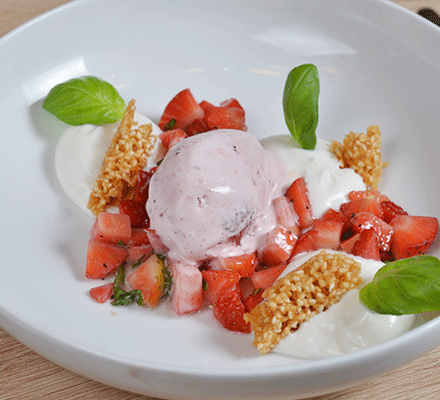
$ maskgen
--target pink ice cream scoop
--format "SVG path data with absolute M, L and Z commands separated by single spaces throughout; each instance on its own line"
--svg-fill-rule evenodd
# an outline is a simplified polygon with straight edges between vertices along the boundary
M 254 252 L 257 248 L 259 240 L 276 225 L 276 219 L 272 203 L 275 198 L 281 196 L 286 187 L 286 167 L 276 154 L 263 148 L 255 137 L 246 132 L 235 130 L 216 130 L 187 138 L 171 148 L 151 179 L 147 207 L 151 228 L 155 230 L 163 243 L 169 249 L 168 258 L 194 264 L 204 260 L 220 256 L 224 257 Z

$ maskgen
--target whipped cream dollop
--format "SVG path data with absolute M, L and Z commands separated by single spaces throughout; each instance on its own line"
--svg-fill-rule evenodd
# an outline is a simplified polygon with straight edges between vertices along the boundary
M 58 181 L 62 189 L 69 199 L 81 209 L 84 213 L 93 218 L 92 212 L 87 207 L 90 194 L 94 187 L 94 183 L 100 172 L 105 155 L 119 126 L 119 122 L 114 123 L 98 126 L 88 124 L 79 126 L 70 126 L 64 131 L 57 144 L 55 152 L 55 170 Z M 138 125 L 152 124 L 152 133 L 157 136 L 162 132 L 159 127 L 148 118 L 140 114 L 136 113 L 134 119 Z M 152 156 L 150 157 L 148 166 L 155 164 L 158 158 L 159 146 L 156 145 Z M 155 143 L 159 144 L 159 140 Z
M 208 258 L 223 257 L 252 253 L 257 250 L 260 239 L 276 226 L 276 218 L 272 201 L 284 194 L 287 176 L 285 165 L 273 152 L 265 150 L 254 136 L 244 131 L 220 129 L 190 137 L 178 143 L 170 149 L 150 181 L 149 198 L 147 202 L 147 212 L 150 218 L 150 227 L 155 230 L 169 251 L 167 256 L 174 260 L 195 264 Z M 240 234 L 240 245 L 229 239 Z
M 267 149 L 274 151 L 282 160 L 285 164 L 289 172 L 289 181 L 290 183 L 299 177 L 304 177 L 306 184 L 313 214 L 315 218 L 320 218 L 327 209 L 331 208 L 338 210 L 341 204 L 348 201 L 347 194 L 353 190 L 365 190 L 366 187 L 361 177 L 350 168 L 341 168 L 338 160 L 334 154 L 329 151 L 329 143 L 323 140 L 318 139 L 315 150 L 307 150 L 297 147 L 293 139 L 290 135 L 269 136 L 259 142 Z
M 352 352 L 390 340 L 408 331 L 413 327 L 415 320 L 415 315 L 405 315 L 399 316 L 378 314 L 372 311 L 362 304 L 359 298 L 360 289 L 366 284 L 372 281 L 376 272 L 385 264 L 380 261 L 371 260 L 351 255 L 349 256 L 361 264 L 361 272 L 362 284 L 344 294 L 339 302 L 330 306 L 326 311 L 319 313 L 300 325 L 299 329 L 287 336 L 274 348 L 273 352 L 298 358 L 316 359 L 330 357 Z M 320 251 L 298 254 L 283 272 L 280 278 L 299 267 L 310 258 L 319 253 Z M 325 252 L 334 253 L 331 249 Z

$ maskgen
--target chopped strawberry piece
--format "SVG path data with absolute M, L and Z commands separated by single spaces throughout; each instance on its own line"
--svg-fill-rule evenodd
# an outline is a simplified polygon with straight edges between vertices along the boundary
M 234 287 L 238 284 L 240 280 L 240 276 L 237 272 L 226 270 L 203 270 L 201 271 L 204 282 L 203 287 L 203 298 L 206 304 L 211 305 L 216 301 L 221 293 L 230 289 Z
M 172 276 L 173 282 L 173 286 L 171 294 L 171 307 L 178 315 L 182 315 L 194 312 L 200 309 L 203 304 L 203 293 L 202 284 L 203 280 L 201 271 L 196 267 L 178 262 L 174 262 L 169 266 Z
M 146 260 L 152 255 L 153 255 L 153 249 L 151 245 L 152 244 L 140 244 L 142 245 L 132 246 L 128 246 L 127 264 L 131 265 L 137 263 L 142 262 Z
M 286 196 L 292 203 L 294 207 L 295 211 L 298 216 L 300 229 L 304 229 L 310 227 L 313 222 L 313 215 L 306 185 L 304 178 L 300 177 L 293 182 L 286 192 Z
M 160 298 L 165 294 L 165 268 L 163 260 L 156 255 L 151 255 L 147 260 L 143 262 L 136 268 L 133 271 L 126 279 L 127 283 L 134 289 L 140 290 L 142 294 L 144 302 L 151 307 L 156 306 L 159 302 Z
M 146 210 L 144 201 L 126 200 L 121 200 L 119 204 L 119 209 L 120 215 L 125 215 L 129 217 L 129 220 L 132 227 L 141 228 L 148 228 L 150 223 L 149 221 L 149 217 Z
M 339 220 L 343 222 L 344 223 L 344 227 L 348 227 L 349 223 L 349 219 L 348 216 L 341 212 L 333 209 L 327 209 L 329 210 L 325 211 L 321 218 L 321 219 L 326 220 L 328 219 L 333 220 Z
M 252 279 L 250 278 L 241 278 L 239 282 L 240 290 L 241 288 L 242 298 L 244 299 L 250 295 L 255 289 L 254 284 L 253 286 Z
M 230 129 L 245 130 L 245 113 L 242 108 L 234 107 L 219 107 L 215 106 L 208 102 L 204 101 L 199 104 L 205 113 L 204 120 L 209 130 L 220 129 Z
M 282 196 L 273 200 L 273 204 L 277 220 L 277 223 L 283 226 L 292 232 L 296 237 L 300 236 L 300 230 L 299 226 L 298 217 L 295 211 L 292 203 L 288 200 L 286 196 Z
M 131 228 L 130 219 L 127 215 L 110 213 L 106 212 L 100 212 L 90 232 L 90 239 L 93 239 L 108 243 L 117 244 L 121 242 L 126 245 L 131 236 Z
M 245 254 L 236 256 L 226 257 L 220 257 L 216 260 L 219 268 L 223 270 L 231 270 L 236 272 L 242 277 L 250 277 L 254 272 L 258 264 L 258 259 L 255 253 Z
M 358 238 L 353 245 L 350 253 L 353 255 L 362 257 L 368 259 L 381 260 L 379 249 L 379 241 L 378 236 L 373 228 L 365 229 L 360 233 Z
M 433 243 L 438 232 L 438 221 L 435 217 L 399 215 L 391 220 L 390 224 L 394 230 L 394 234 L 391 246 L 391 252 L 395 259 L 399 259 L 406 258 L 426 253 L 429 248 Z
M 341 220 L 337 219 L 319 219 L 314 221 L 314 225 L 312 229 L 317 232 L 315 238 L 315 242 L 314 249 L 330 249 L 337 250 L 340 245 L 343 229 L 345 222 Z
M 118 267 L 126 260 L 128 251 L 125 246 L 103 242 L 91 238 L 88 243 L 86 262 L 86 271 L 85 273 L 87 278 L 94 279 L 102 278 L 117 271 Z
M 378 191 L 377 190 L 367 189 L 368 190 L 364 190 L 352 191 L 348 193 L 348 199 L 352 201 L 360 199 L 367 197 L 373 198 L 380 202 L 385 201 L 390 199 L 387 196 L 382 194 Z
M 190 136 L 208 131 L 209 130 L 204 120 L 202 119 L 198 119 L 189 124 L 185 130 L 187 135 Z
M 372 196 L 367 196 L 362 198 L 345 203 L 341 204 L 340 208 L 341 212 L 351 218 L 354 214 L 366 211 L 371 213 L 379 217 L 380 217 L 382 212 L 381 203 L 377 199 Z
M 256 289 L 248 296 L 247 296 L 243 302 L 246 310 L 247 312 L 251 312 L 254 307 L 261 303 L 264 299 L 262 295 L 263 295 L 264 290 L 262 289 Z
M 187 137 L 187 135 L 184 130 L 183 130 L 179 128 L 178 129 L 174 129 L 165 131 L 160 134 L 159 137 L 162 142 L 163 146 L 168 150 L 174 146 L 176 144 L 183 140 Z
M 91 297 L 100 303 L 104 303 L 108 301 L 113 293 L 113 284 L 112 282 L 110 283 L 104 284 L 90 289 L 89 293 L 90 293 Z
M 177 129 L 179 128 L 185 130 L 185 128 L 196 120 L 204 118 L 204 112 L 198 103 L 197 103 L 189 89 L 184 89 L 175 96 L 167 105 L 160 119 L 159 126 L 162 130 L 171 123 L 172 125 L 171 129 Z M 172 123 L 175 119 L 174 125 Z
M 221 107 L 226 107 L 239 108 L 243 110 L 243 108 L 239 102 L 234 98 L 230 98 L 230 99 L 222 101 L 220 104 Z
M 246 311 L 245 307 L 241 299 L 241 297 L 238 286 L 236 288 L 225 292 L 218 298 L 213 307 L 213 313 L 215 318 L 221 323 L 223 327 L 231 331 L 246 333 L 251 333 L 251 327 L 250 323 L 245 322 L 243 317 Z
M 310 251 L 315 250 L 315 244 L 317 233 L 317 231 L 312 229 L 306 232 L 301 236 L 298 239 L 291 255 L 291 259 L 292 258 L 298 254 Z
M 164 255 L 168 252 L 168 248 L 163 244 L 160 238 L 157 234 L 155 230 L 149 229 L 146 230 L 146 231 L 149 241 L 152 246 L 155 253 Z
M 375 215 L 369 212 L 361 212 L 354 215 L 351 219 L 351 228 L 354 232 L 359 233 L 366 229 L 373 228 L 378 236 L 379 240 L 379 250 L 386 252 L 390 249 L 391 243 L 393 236 L 393 226 L 387 223 Z
M 355 242 L 356 242 L 360 235 L 360 233 L 357 233 L 353 235 L 352 236 L 341 242 L 340 246 L 341 250 L 342 250 L 347 253 L 351 253 L 352 248 Z
M 391 220 L 395 217 L 399 215 L 408 215 L 408 214 L 404 209 L 393 202 L 391 201 L 383 201 L 381 204 L 382 213 L 381 217 L 385 222 L 390 223 Z
M 145 204 L 148 199 L 148 193 L 150 181 L 154 173 L 157 169 L 157 167 L 153 167 L 149 172 L 141 170 L 138 173 L 137 180 L 134 194 L 132 200 L 140 202 Z
M 260 270 L 254 273 L 251 277 L 252 282 L 255 288 L 267 289 L 271 287 L 275 282 L 283 271 L 286 268 L 287 264 L 282 264 L 274 266 L 264 269 Z
M 269 266 L 277 265 L 286 262 L 290 257 L 296 242 L 296 236 L 292 234 L 289 230 L 278 224 L 274 229 L 265 236 L 264 241 L 262 245 L 262 249 L 259 253 L 259 257 L 262 263 Z

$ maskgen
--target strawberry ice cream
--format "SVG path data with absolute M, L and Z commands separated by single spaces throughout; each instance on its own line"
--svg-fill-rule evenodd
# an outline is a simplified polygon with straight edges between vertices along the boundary
M 259 240 L 276 226 L 276 219 L 272 204 L 274 199 L 282 195 L 286 189 L 287 177 L 286 167 L 276 154 L 263 148 L 256 138 L 245 132 L 236 130 L 216 130 L 188 138 L 176 145 L 169 151 L 150 182 L 149 199 L 146 206 L 151 225 L 169 251 L 168 258 L 194 265 L 204 260 L 220 256 L 230 256 L 254 252 L 258 247 Z

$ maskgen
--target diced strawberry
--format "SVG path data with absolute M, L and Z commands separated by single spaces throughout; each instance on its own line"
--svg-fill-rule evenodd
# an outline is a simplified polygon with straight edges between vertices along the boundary
M 329 209 L 324 212 L 324 213 L 321 218 L 321 219 L 326 220 L 328 219 L 333 220 L 339 220 L 343 222 L 344 223 L 344 227 L 343 231 L 345 232 L 346 228 L 348 228 L 349 224 L 349 220 L 348 216 L 341 212 L 333 209 Z
M 127 263 L 130 265 L 136 263 L 140 261 L 146 261 L 153 253 L 153 249 L 149 241 L 147 233 L 144 229 L 136 228 L 132 230 L 132 236 L 128 243 L 128 250 Z
M 254 273 L 251 277 L 252 282 L 255 288 L 267 289 L 271 287 L 275 282 L 283 271 L 286 268 L 287 264 L 282 264 L 274 266 L 264 269 L 260 270 Z
M 301 234 L 298 221 L 298 217 L 295 211 L 292 203 L 288 200 L 286 196 L 282 196 L 273 200 L 273 204 L 277 220 L 277 223 L 283 226 L 292 232 L 297 237 Z
M 220 257 L 216 259 L 216 263 L 220 269 L 225 270 L 231 270 L 236 272 L 242 277 L 250 277 L 254 272 L 258 264 L 258 259 L 255 253 L 250 254 L 245 254 L 236 256 L 224 257 L 226 258 Z
M 148 199 L 148 194 L 149 186 L 151 178 L 157 169 L 157 167 L 153 167 L 150 171 L 139 170 L 136 183 L 135 190 L 132 200 L 140 202 L 145 204 Z
M 379 217 L 381 216 L 382 210 L 380 202 L 372 196 L 368 196 L 361 198 L 345 203 L 341 204 L 340 208 L 341 212 L 348 216 L 350 218 L 355 214 L 365 211 L 370 212 L 375 215 Z
M 100 303 L 104 303 L 109 300 L 113 292 L 113 284 L 112 282 L 110 283 L 104 284 L 90 289 L 89 293 L 90 293 L 91 297 Z
M 255 289 L 254 284 L 253 286 L 252 279 L 250 278 L 241 278 L 239 282 L 240 290 L 241 288 L 242 298 L 244 299 L 250 295 Z
M 402 215 L 408 215 L 408 214 L 404 209 L 393 202 L 391 201 L 382 201 L 381 204 L 382 213 L 381 217 L 385 222 L 390 223 L 390 222 L 395 216 Z
M 290 257 L 297 240 L 295 235 L 294 235 L 287 229 L 280 225 L 277 225 L 273 230 L 266 235 L 261 246 L 262 249 L 259 253 L 259 258 L 263 264 L 270 266 L 278 265 L 287 261 Z
M 262 295 L 263 295 L 264 290 L 262 289 L 256 289 L 248 296 L 247 296 L 243 302 L 246 310 L 247 312 L 251 312 L 254 307 L 261 303 L 264 299 Z
M 148 305 L 152 307 L 156 306 L 165 292 L 165 270 L 164 261 L 156 255 L 152 255 L 143 262 L 128 275 L 126 279 L 127 283 L 134 289 L 140 290 L 142 294 L 144 302 Z
M 131 236 L 131 228 L 130 219 L 127 215 L 110 213 L 106 212 L 100 212 L 90 232 L 90 239 L 93 239 L 108 243 L 116 244 L 120 242 L 127 244 L 127 243 Z
M 230 129 L 245 130 L 245 113 L 242 108 L 234 107 L 219 107 L 215 106 L 208 102 L 203 101 L 200 105 L 204 112 L 205 113 L 204 120 L 209 130 L 220 129 Z
M 243 317 L 246 311 L 242 301 L 238 286 L 235 288 L 227 291 L 222 294 L 213 305 L 213 313 L 215 318 L 221 323 L 223 327 L 231 331 L 246 333 L 251 333 L 251 327 L 250 323 L 245 322 Z
M 373 198 L 380 202 L 385 201 L 390 199 L 387 196 L 382 194 L 378 191 L 377 190 L 367 189 L 368 190 L 364 190 L 352 191 L 348 193 L 348 198 L 352 201 L 360 199 L 367 197 Z
M 381 260 L 379 249 L 379 241 L 378 236 L 373 228 L 365 229 L 360 233 L 358 238 L 353 245 L 350 253 L 353 255 L 362 257 L 368 259 Z
M 313 215 L 306 185 L 304 178 L 300 177 L 293 182 L 286 192 L 286 196 L 293 204 L 295 211 L 298 216 L 300 229 L 304 229 L 310 227 L 313 222 Z
M 179 128 L 185 130 L 185 128 L 196 120 L 204 118 L 204 112 L 193 96 L 189 89 L 184 89 L 175 96 L 167 105 L 160 119 L 159 126 L 162 130 L 171 122 L 172 126 L 171 129 L 177 129 Z M 172 123 L 175 119 L 174 125 Z
M 433 243 L 436 237 L 438 230 L 438 221 L 435 217 L 399 215 L 391 220 L 390 225 L 393 227 L 394 231 L 393 239 L 391 245 L 391 252 L 395 259 L 399 259 L 406 258 L 426 253 L 429 248 Z
M 390 249 L 391 243 L 393 236 L 393 227 L 375 215 L 369 212 L 361 212 L 354 215 L 351 219 L 351 228 L 354 232 L 359 233 L 366 229 L 373 228 L 378 236 L 379 240 L 379 250 L 386 252 Z
M 203 304 L 203 292 L 202 285 L 203 279 L 201 271 L 197 267 L 184 264 L 180 262 L 172 262 L 169 267 L 172 275 L 173 285 L 171 295 L 171 307 L 178 315 L 182 315 L 194 312 L 200 309 Z
M 149 221 L 149 217 L 146 210 L 145 206 L 145 202 L 141 201 L 129 200 L 121 200 L 118 207 L 119 209 L 120 215 L 124 215 L 129 217 L 129 220 L 132 227 L 141 228 L 148 228 L 150 223 Z
M 160 134 L 159 137 L 162 142 L 163 146 L 168 150 L 174 146 L 176 144 L 183 140 L 187 137 L 187 135 L 184 130 L 183 130 L 179 128 L 178 129 L 174 129 L 165 131 Z
M 352 248 L 355 242 L 356 242 L 360 235 L 360 233 L 357 233 L 353 235 L 341 242 L 340 246 L 341 250 L 342 250 L 347 253 L 351 253 Z
M 223 107 L 228 107 L 239 108 L 243 110 L 243 108 L 239 102 L 235 98 L 231 98 L 226 100 L 225 100 L 220 103 L 220 106 Z
M 116 272 L 119 266 L 126 261 L 128 251 L 125 246 L 98 241 L 100 240 L 91 239 L 88 243 L 86 262 L 86 271 L 85 273 L 87 278 L 94 279 L 102 278 L 112 273 Z
M 168 248 L 163 244 L 160 238 L 157 234 L 155 230 L 149 229 L 146 230 L 146 231 L 148 238 L 149 241 L 155 253 L 164 255 L 168 252 Z
M 312 229 L 306 232 L 301 236 L 298 239 L 291 255 L 291 259 L 292 258 L 298 254 L 315 250 L 315 244 L 317 233 L 317 231 Z
M 240 279 L 240 275 L 234 271 L 222 270 L 203 270 L 201 271 L 204 282 L 203 287 L 203 298 L 206 304 L 211 305 L 215 302 L 221 293 L 234 287 L 239 283 Z
M 314 221 L 314 225 L 312 229 L 317 232 L 315 238 L 315 242 L 314 249 L 329 249 L 338 250 L 340 243 L 344 225 L 344 221 L 337 219 L 319 219 Z
M 208 131 L 209 130 L 204 120 L 202 119 L 198 119 L 189 124 L 185 130 L 187 135 L 190 136 Z

